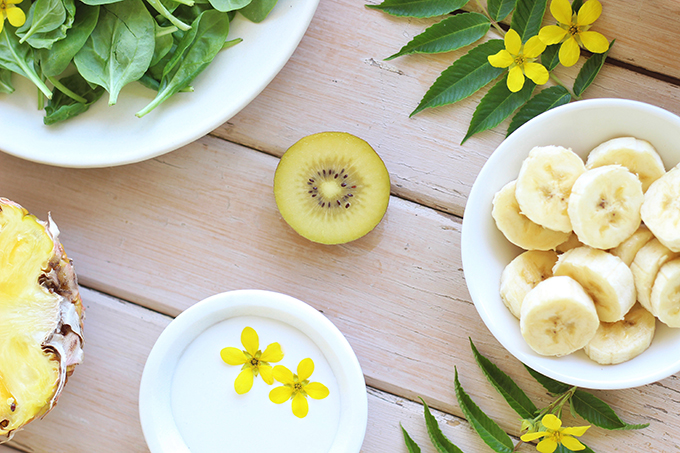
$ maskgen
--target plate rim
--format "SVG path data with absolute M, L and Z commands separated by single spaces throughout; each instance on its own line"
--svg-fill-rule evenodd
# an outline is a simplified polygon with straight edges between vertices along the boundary
M 177 364 L 187 346 L 209 327 L 233 317 L 252 315 L 253 310 L 267 310 L 266 314 L 259 313 L 254 316 L 271 319 L 284 323 L 302 332 L 321 350 L 335 376 L 342 395 L 340 402 L 340 417 L 335 439 L 328 453 L 347 453 L 360 452 L 365 435 L 368 419 L 368 397 L 364 376 L 355 353 L 342 333 L 327 317 L 303 301 L 281 293 L 264 290 L 243 289 L 219 293 L 202 300 L 187 309 L 170 322 L 157 339 L 146 360 L 139 388 L 139 417 L 145 439 L 151 453 L 190 452 L 173 420 L 170 395 L 172 379 L 162 380 L 162 376 L 168 376 L 167 371 Z M 199 330 L 189 338 L 184 334 L 187 329 Z

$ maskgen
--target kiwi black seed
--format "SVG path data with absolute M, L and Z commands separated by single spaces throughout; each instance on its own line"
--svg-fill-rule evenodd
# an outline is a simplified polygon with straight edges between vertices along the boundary
M 351 134 L 339 132 L 324 132 L 305 137 L 289 148 L 282 158 L 277 168 L 274 180 L 274 192 L 278 208 L 285 221 L 302 236 L 312 241 L 327 244 L 345 243 L 363 236 L 374 228 L 384 216 L 389 202 L 390 188 L 389 174 L 382 160 L 367 142 Z

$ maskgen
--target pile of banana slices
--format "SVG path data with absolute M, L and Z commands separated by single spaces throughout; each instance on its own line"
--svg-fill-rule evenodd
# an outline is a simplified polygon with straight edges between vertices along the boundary
M 652 342 L 657 319 L 671 327 L 680 327 L 680 165 L 667 172 L 659 155 L 649 142 L 631 137 L 619 137 L 601 144 L 590 152 L 586 162 L 571 150 L 560 146 L 534 147 L 523 162 L 517 179 L 504 186 L 494 197 L 492 215 L 499 229 L 511 243 L 526 250 L 506 266 L 501 276 L 500 295 L 506 306 L 520 321 L 521 333 L 528 345 L 540 355 L 563 356 L 581 349 L 593 360 L 601 364 L 616 364 L 632 359 L 646 350 Z

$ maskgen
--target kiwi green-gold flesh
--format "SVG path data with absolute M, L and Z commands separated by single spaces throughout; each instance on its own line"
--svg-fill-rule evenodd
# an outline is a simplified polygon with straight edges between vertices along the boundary
M 389 174 L 382 160 L 367 142 L 351 134 L 339 132 L 323 132 L 304 137 L 288 149 L 281 159 L 274 176 L 274 194 L 279 211 L 286 222 L 302 236 L 312 241 L 325 244 L 337 244 L 349 242 L 362 237 L 374 228 L 384 216 L 389 202 L 390 190 Z

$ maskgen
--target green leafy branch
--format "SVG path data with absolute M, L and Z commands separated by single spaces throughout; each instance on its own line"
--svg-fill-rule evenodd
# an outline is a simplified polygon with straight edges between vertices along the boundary
M 478 365 L 487 379 L 522 420 L 521 426 L 522 436 L 532 438 L 550 436 L 557 440 L 557 453 L 573 451 L 560 442 L 573 443 L 577 434 L 569 434 L 579 430 L 583 433 L 589 427 L 573 428 L 561 428 L 557 430 L 544 420 L 549 415 L 560 419 L 564 405 L 568 404 L 573 415 L 578 416 L 595 426 L 609 430 L 629 430 L 646 428 L 649 424 L 629 424 L 621 420 L 615 412 L 607 403 L 588 392 L 552 379 L 526 367 L 531 376 L 556 399 L 545 408 L 539 409 L 519 386 L 504 372 L 479 352 L 470 339 L 471 349 Z M 466 419 L 484 442 L 496 453 L 515 453 L 525 441 L 521 440 L 515 445 L 507 433 L 478 407 L 462 387 L 456 369 L 454 381 L 455 394 L 459 405 Z M 444 435 L 426 403 L 423 399 L 425 421 L 430 440 L 439 453 L 463 453 L 461 449 L 455 445 Z M 402 431 L 407 448 L 410 453 L 420 453 L 421 450 L 402 425 Z M 584 448 L 580 450 L 586 453 L 593 453 L 593 450 L 577 441 Z
M 459 12 L 469 0 L 384 0 L 380 5 L 365 5 L 397 17 L 428 18 L 447 15 L 444 19 L 427 28 L 386 60 L 413 54 L 430 54 L 450 52 L 478 43 L 446 69 L 441 74 L 431 86 L 410 116 L 414 115 L 426 109 L 452 104 L 467 98 L 489 84 L 494 84 L 481 99 L 474 113 L 462 143 L 475 134 L 495 127 L 514 114 L 507 131 L 507 136 L 532 118 L 555 107 L 580 99 L 586 89 L 591 85 L 602 68 L 613 41 L 599 53 L 593 53 L 581 68 L 570 90 L 553 72 L 560 63 L 560 43 L 548 45 L 540 56 L 540 63 L 549 72 L 549 76 L 555 85 L 536 91 L 536 84 L 528 81 L 517 91 L 509 90 L 508 70 L 492 66 L 489 61 L 490 57 L 504 50 L 504 41 L 500 39 L 485 39 L 492 26 L 502 38 L 506 33 L 499 23 L 511 15 L 510 29 L 518 33 L 523 45 L 531 38 L 539 35 L 546 10 L 548 0 L 489 0 L 486 8 L 480 1 L 476 0 L 482 12 Z M 573 0 L 571 6 L 573 13 L 577 14 L 583 4 L 583 0 Z M 525 60 L 520 54 L 509 70 Z M 582 29 L 587 30 L 591 24 L 586 24 Z

